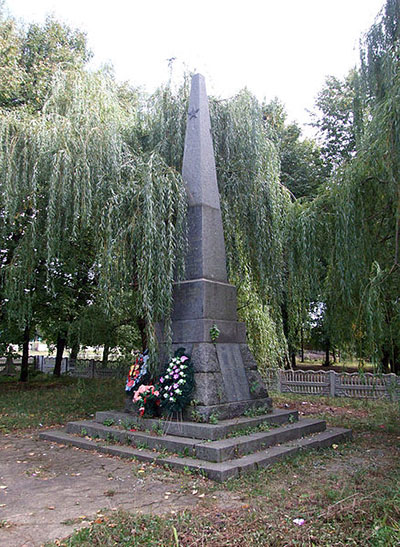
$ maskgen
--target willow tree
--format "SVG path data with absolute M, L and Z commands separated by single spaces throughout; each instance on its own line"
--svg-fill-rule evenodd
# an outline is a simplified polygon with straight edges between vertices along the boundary
M 362 64 L 361 76 L 365 103 L 365 125 L 357 155 L 341 176 L 343 187 L 341 203 L 349 218 L 345 223 L 339 221 L 338 228 L 342 234 L 345 229 L 349 235 L 340 255 L 344 259 L 345 271 L 353 274 L 337 278 L 333 277 L 333 284 L 347 282 L 347 301 L 357 309 L 353 326 L 358 343 L 362 350 L 370 353 L 386 367 L 390 364 L 392 371 L 400 372 L 400 339 L 399 335 L 400 309 L 397 296 L 400 288 L 399 255 L 400 221 L 400 109 L 399 105 L 400 85 L 400 0 L 387 0 L 386 4 L 373 25 L 363 39 L 361 52 Z
M 317 298 L 324 309 L 326 329 L 332 342 L 356 352 L 360 358 L 371 357 L 385 369 L 390 365 L 392 371 L 400 371 L 400 311 L 398 297 L 400 287 L 399 266 L 400 208 L 400 112 L 398 99 L 400 92 L 400 0 L 388 0 L 370 30 L 363 39 L 361 53 L 362 65 L 358 75 L 358 95 L 355 107 L 359 116 L 353 155 L 337 166 L 333 177 L 313 202 L 295 206 L 293 218 L 293 241 L 289 248 L 291 255 L 290 278 L 298 280 L 291 285 L 301 290 L 292 292 L 291 302 L 298 301 L 301 314 L 306 314 L 307 301 Z M 300 320 L 292 317 L 292 337 L 298 331 Z
M 2 208 L 0 234 L 5 256 L 1 267 L 3 308 L 9 322 L 14 322 L 29 335 L 39 307 L 55 300 L 53 319 L 65 340 L 72 317 L 82 305 L 89 306 L 93 303 L 93 295 L 80 296 L 82 281 L 77 285 L 76 275 L 83 275 L 88 280 L 98 278 L 97 297 L 106 296 L 103 301 L 110 314 L 117 308 L 122 291 L 131 291 L 134 318 L 144 317 L 151 350 L 155 348 L 152 325 L 170 310 L 173 276 L 185 250 L 185 221 L 186 201 L 180 176 L 155 153 L 146 154 L 137 142 L 127 143 L 127 137 L 138 122 L 136 112 L 121 100 L 118 87 L 110 76 L 104 73 L 91 74 L 75 71 L 58 75 L 42 111 L 36 115 L 8 112 L 0 120 L 0 156 Z M 87 253 L 77 258 L 77 248 L 85 237 L 90 246 L 92 259 L 87 261 Z M 37 302 L 38 284 L 41 297 Z M 80 267 L 87 268 L 83 274 Z

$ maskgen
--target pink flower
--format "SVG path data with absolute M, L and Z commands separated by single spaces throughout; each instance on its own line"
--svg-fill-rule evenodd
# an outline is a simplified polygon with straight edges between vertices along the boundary
M 161 382 L 159 383 L 163 383 L 164 381 L 164 377 L 160 377 L 159 381 Z
M 182 355 L 181 360 L 182 363 L 186 361 L 187 359 L 188 361 L 188 357 L 187 356 L 183 356 Z
M 174 389 L 177 389 L 178 388 L 178 384 L 175 383 L 173 386 Z
M 150 385 L 141 385 L 138 389 L 138 390 L 134 392 L 133 399 L 134 402 L 138 402 L 141 398 L 141 394 L 145 392 L 150 391 L 154 387 Z
M 174 374 L 173 378 L 176 379 L 180 378 L 179 377 L 179 374 Z
M 158 397 L 159 395 L 159 391 L 154 391 L 154 395 Z

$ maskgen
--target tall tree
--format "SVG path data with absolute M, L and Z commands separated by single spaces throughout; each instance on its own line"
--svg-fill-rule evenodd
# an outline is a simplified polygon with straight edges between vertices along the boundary
M 325 85 L 317 97 L 316 103 L 317 113 L 312 113 L 313 121 L 312 125 L 318 129 L 321 141 L 321 148 L 327 168 L 331 171 L 341 165 L 343 161 L 347 161 L 353 156 L 356 146 L 357 123 L 360 119 L 358 89 L 358 73 L 353 68 L 345 78 L 341 79 L 331 76 L 326 77 Z
M 52 84 L 52 80 L 56 72 L 78 69 L 82 68 L 91 55 L 87 48 L 86 35 L 78 30 L 74 30 L 50 17 L 42 25 L 30 24 L 26 30 L 18 26 L 12 18 L 4 18 L 0 20 L 0 50 L 2 54 L 0 58 L 0 108 L 12 108 L 26 106 L 34 111 L 41 109 Z
M 304 266 L 305 277 L 296 284 L 303 287 L 309 301 L 319 301 L 325 308 L 323 322 L 332 343 L 356 350 L 361 360 L 368 356 L 395 372 L 400 370 L 399 308 L 397 296 L 400 289 L 399 263 L 400 205 L 400 113 L 398 103 L 400 81 L 399 42 L 399 0 L 387 0 L 386 5 L 363 40 L 361 53 L 362 69 L 358 75 L 362 123 L 358 135 L 353 131 L 355 145 L 352 151 L 346 146 L 351 140 L 344 138 L 345 150 L 334 147 L 331 152 L 335 168 L 331 184 L 311 203 L 301 205 L 295 217 L 295 243 L 289 248 L 292 254 L 301 241 L 307 241 L 306 233 L 316 233 L 316 238 L 309 241 L 310 259 L 307 264 L 300 264 L 297 254 L 290 271 L 293 278 L 300 267 Z M 323 265 L 322 274 L 317 284 L 319 295 L 316 299 L 309 288 L 319 264 Z M 342 120 L 339 108 L 337 128 L 346 130 L 346 124 Z M 316 222 L 323 217 L 325 222 Z

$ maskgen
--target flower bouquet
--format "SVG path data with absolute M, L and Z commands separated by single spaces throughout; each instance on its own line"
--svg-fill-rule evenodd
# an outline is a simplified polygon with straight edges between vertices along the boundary
M 142 384 L 134 393 L 133 398 L 133 403 L 138 407 L 139 415 L 140 417 L 146 416 L 150 417 L 154 416 L 158 416 L 160 413 L 160 394 L 158 389 L 153 385 L 146 385 Z
M 160 395 L 162 408 L 169 413 L 174 413 L 181 412 L 189 404 L 194 386 L 194 378 L 193 367 L 190 358 L 184 352 L 184 348 L 179 348 L 169 363 L 163 376 L 160 377 L 159 381 L 161 393 Z
M 149 357 L 148 350 L 146 350 L 138 356 L 134 364 L 130 368 L 127 379 L 125 388 L 125 392 L 132 393 L 139 384 L 146 380 L 147 372 L 148 374 L 147 366 Z

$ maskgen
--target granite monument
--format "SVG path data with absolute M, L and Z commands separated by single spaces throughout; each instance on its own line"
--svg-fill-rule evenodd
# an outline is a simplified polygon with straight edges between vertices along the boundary
M 206 419 L 213 415 L 221 419 L 236 416 L 251 408 L 271 409 L 271 401 L 246 341 L 246 331 L 244 323 L 238 321 L 236 288 L 228 282 L 227 277 L 225 247 L 208 103 L 204 77 L 196 73 L 192 79 L 186 131 L 182 174 L 188 193 L 188 252 L 186 258 L 186 274 L 184 280 L 175 284 L 172 320 L 172 336 L 173 350 L 183 346 L 191 354 L 195 372 L 195 394 L 196 411 Z M 217 340 L 210 332 L 214 325 L 220 331 Z M 190 409 L 185 417 L 190 418 Z M 161 344 L 163 338 L 160 333 Z

